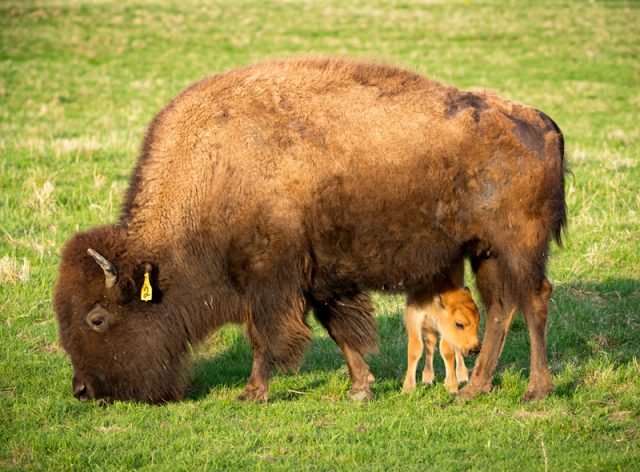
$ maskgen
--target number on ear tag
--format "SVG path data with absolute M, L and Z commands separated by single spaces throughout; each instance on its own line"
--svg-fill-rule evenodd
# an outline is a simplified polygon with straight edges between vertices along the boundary
M 149 280 L 149 272 L 145 272 L 143 285 L 141 291 L 141 300 L 146 302 L 147 301 L 151 301 L 152 299 L 152 287 Z

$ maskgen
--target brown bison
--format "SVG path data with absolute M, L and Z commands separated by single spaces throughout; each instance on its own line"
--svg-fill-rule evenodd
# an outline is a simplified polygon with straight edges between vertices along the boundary
M 291 369 L 297 367 L 311 338 L 305 317 L 311 309 L 344 353 L 352 381 L 351 397 L 369 399 L 374 378 L 363 357 L 377 346 L 368 289 L 415 293 L 437 283 L 461 258 L 470 258 L 479 290 L 489 312 L 484 340 L 469 384 L 460 393 L 465 399 L 490 390 L 492 375 L 516 308 L 522 308 L 530 330 L 531 370 L 527 398 L 543 398 L 553 387 L 546 360 L 546 317 L 551 288 L 544 271 L 552 235 L 559 243 L 565 220 L 563 137 L 558 127 L 543 113 L 485 92 L 463 92 L 409 72 L 384 65 L 328 60 L 299 60 L 265 63 L 209 77 L 188 88 L 157 115 L 149 127 L 124 203 L 120 221 L 75 235 L 63 249 L 54 303 L 62 344 L 74 363 L 73 394 L 80 399 L 133 399 L 158 403 L 182 398 L 188 382 L 187 363 L 189 348 L 225 322 L 243 323 L 254 353 L 252 373 L 241 399 L 266 400 L 273 367 Z

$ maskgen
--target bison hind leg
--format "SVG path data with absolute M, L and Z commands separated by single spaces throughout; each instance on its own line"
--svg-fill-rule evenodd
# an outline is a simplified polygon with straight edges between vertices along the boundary
M 346 360 L 352 382 L 352 387 L 349 393 L 350 398 L 357 401 L 369 400 L 374 397 L 371 388 L 375 380 L 363 356 L 377 350 L 377 335 L 373 313 L 373 308 L 369 298 L 364 292 L 346 295 L 340 295 L 330 300 L 313 303 L 315 317 L 325 328 L 341 350 Z
M 548 367 L 546 352 L 546 326 L 548 310 L 548 305 L 552 291 L 552 287 L 549 281 L 545 277 L 538 287 L 532 287 L 529 293 L 529 297 L 525 300 L 523 308 L 528 327 L 530 340 L 531 352 L 530 378 L 528 387 L 524 397 L 525 401 L 541 399 L 554 389 L 554 387 Z
M 458 399 L 467 400 L 473 398 L 480 394 L 488 392 L 492 389 L 492 378 L 508 332 L 517 309 L 517 302 L 514 298 L 506 283 L 509 279 L 508 273 L 495 257 L 473 257 L 471 261 L 476 280 L 476 284 L 487 310 L 487 317 L 482 348 L 474 366 L 470 380 L 464 388 L 457 395 Z
M 504 270 L 510 270 L 511 274 L 509 278 L 511 291 L 514 295 L 527 323 L 530 343 L 530 378 L 528 388 L 524 397 L 526 401 L 544 398 L 554 387 L 548 367 L 548 363 L 546 351 L 546 334 L 548 307 L 553 287 L 546 277 L 546 263 L 549 243 L 548 239 L 541 238 L 536 244 L 528 248 L 516 247 L 516 250 L 511 251 L 508 265 L 503 264 Z
M 491 379 L 504 344 L 506 336 L 517 309 L 521 309 L 527 322 L 530 341 L 531 357 L 530 382 L 524 400 L 542 399 L 554 388 L 547 364 L 546 347 L 546 325 L 548 309 L 552 288 L 545 275 L 546 246 L 542 243 L 538 251 L 525 251 L 513 246 L 508 252 L 511 257 L 472 257 L 472 265 L 476 278 L 476 283 L 487 309 L 487 320 L 482 348 L 477 360 L 469 383 L 459 394 L 459 398 L 468 399 L 490 390 L 492 386 Z

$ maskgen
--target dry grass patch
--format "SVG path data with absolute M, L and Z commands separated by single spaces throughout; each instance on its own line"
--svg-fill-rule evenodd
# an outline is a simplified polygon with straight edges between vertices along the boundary
M 18 262 L 16 258 L 9 256 L 4 256 L 0 261 L 0 284 L 10 284 L 12 285 L 20 283 L 26 283 L 29 281 L 30 271 L 30 263 L 27 258 L 23 258 L 22 262 Z

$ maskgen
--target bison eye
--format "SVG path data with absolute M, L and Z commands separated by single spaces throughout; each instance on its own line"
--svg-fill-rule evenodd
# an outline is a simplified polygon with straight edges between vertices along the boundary
M 102 332 L 106 330 L 109 324 L 110 313 L 98 304 L 89 312 L 86 316 L 85 322 L 88 328 L 97 332 Z
M 464 325 L 462 323 L 458 322 L 455 323 L 456 327 L 457 328 L 462 330 L 463 328 L 464 330 Z

